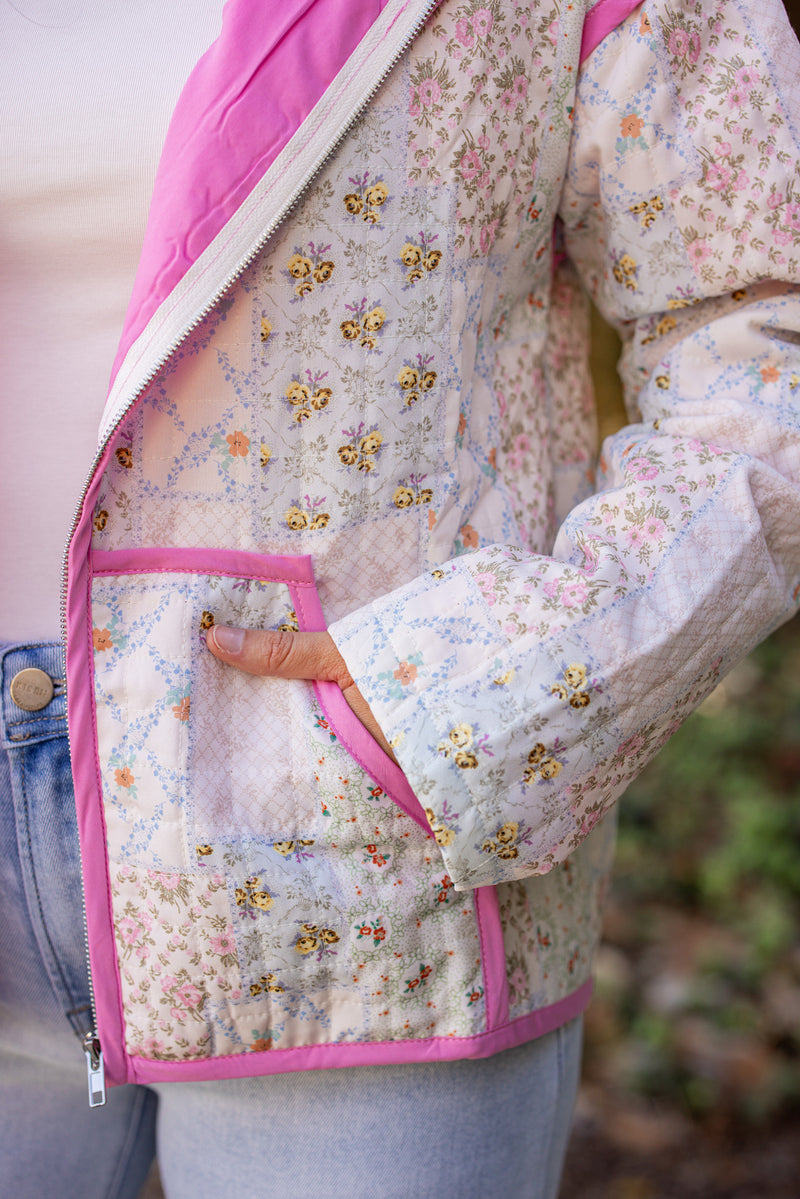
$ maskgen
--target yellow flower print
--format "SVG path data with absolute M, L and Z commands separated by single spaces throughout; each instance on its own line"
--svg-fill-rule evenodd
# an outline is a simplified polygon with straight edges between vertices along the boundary
M 562 768 L 560 763 L 555 759 L 551 757 L 545 757 L 539 766 L 539 771 L 542 778 L 547 779 L 555 778 L 560 772 Z
M 382 307 L 376 306 L 364 316 L 362 322 L 363 328 L 369 332 L 376 332 L 381 329 L 386 319 L 386 312 Z
M 574 688 L 581 687 L 586 682 L 587 674 L 587 670 L 584 664 L 573 663 L 564 670 L 564 677 L 569 686 Z
M 414 389 L 419 384 L 420 378 L 420 372 L 412 366 L 406 365 L 400 369 L 397 377 L 401 388 L 406 391 Z
M 293 505 L 287 510 L 285 519 L 290 529 L 297 530 L 301 530 L 307 527 L 308 523 L 308 515 L 295 505 Z
M 528 762 L 533 765 L 537 765 L 546 754 L 546 747 L 541 743 L 537 743 L 528 754 Z
M 201 631 L 206 631 L 214 625 L 215 621 L 213 612 L 204 609 L 201 616 L 200 625 Z
M 420 382 L 420 386 L 421 390 L 426 392 L 431 390 L 435 383 L 437 378 L 437 372 L 430 370 L 424 373 Z
M 286 388 L 285 395 L 291 405 L 302 405 L 311 397 L 311 389 L 307 385 L 302 383 L 298 380 L 294 378 Z
M 272 454 L 270 448 L 266 443 L 262 442 L 260 446 L 260 464 L 262 468 L 266 468 L 270 462 Z
M 294 946 L 295 950 L 300 954 L 305 956 L 319 947 L 319 941 L 314 935 L 302 935 L 296 942 Z
M 115 449 L 115 456 L 119 465 L 126 469 L 132 469 L 133 465 L 133 456 L 130 448 L 123 446 Z
M 636 261 L 631 255 L 624 253 L 612 267 L 612 272 L 617 282 L 622 284 L 630 290 L 636 290 L 637 285 L 635 276 L 638 268 Z
M 213 847 L 209 844 L 201 844 L 196 846 L 196 855 L 199 857 L 207 856 L 213 853 Z
M 290 258 L 287 264 L 287 269 L 294 279 L 302 279 L 311 274 L 313 268 L 313 264 L 310 258 L 306 257 L 299 253 L 295 253 Z
M 388 189 L 382 180 L 379 180 L 369 186 L 364 194 L 364 198 L 367 204 L 374 207 L 379 207 L 383 205 L 388 196 Z
M 278 627 L 278 631 L 283 631 L 287 632 L 300 630 L 297 616 L 295 609 L 288 609 L 286 619 Z M 276 842 L 273 846 L 275 849 L 279 844 L 292 846 L 293 842 Z M 285 852 L 290 852 L 290 849 Z
M 326 513 L 318 513 L 313 515 L 309 526 L 311 530 L 318 530 L 327 527 L 330 522 L 330 514 Z
M 665 374 L 660 374 L 655 377 L 656 386 L 663 390 L 669 389 L 670 384 L 670 377 Z
M 316 389 L 311 398 L 311 407 L 318 411 L 326 408 L 332 396 L 332 389 L 324 387 Z
M 335 266 L 332 261 L 326 260 L 316 265 L 313 270 L 313 277 L 315 282 L 322 283 L 329 281 L 332 276 Z
M 277 852 L 283 856 L 288 856 L 294 849 L 294 840 L 288 840 L 286 841 L 279 841 L 273 842 L 272 848 Z
M 432 249 L 427 252 L 424 258 L 423 263 L 426 271 L 431 272 L 437 268 L 442 258 L 442 251 L 438 249 Z
M 566 702 L 569 698 L 569 693 L 566 687 L 561 684 L 556 683 L 551 688 L 551 694 L 555 696 L 560 700 Z
M 413 506 L 415 498 L 414 494 L 409 488 L 402 486 L 398 486 L 395 490 L 392 497 L 394 503 L 397 508 L 401 509 Z
M 108 511 L 104 509 L 100 509 L 96 514 L 93 521 L 94 528 L 99 532 L 103 531 L 106 528 L 109 517 Z
M 401 262 L 408 267 L 413 267 L 417 266 L 422 262 L 423 256 L 423 251 L 420 247 L 409 242 L 406 242 L 401 249 L 399 257 Z
M 383 436 L 379 431 L 375 430 L 361 438 L 358 448 L 363 455 L 373 455 L 377 453 L 383 442 Z
M 354 218 L 360 216 L 363 221 L 372 224 L 380 223 L 381 210 L 389 198 L 389 190 L 382 178 L 370 179 L 370 171 L 366 171 L 361 175 L 350 177 L 349 181 L 353 186 L 353 191 L 347 193 L 343 198 L 344 207 L 348 215 Z
M 513 668 L 504 673 L 504 674 L 493 679 L 493 683 L 498 686 L 506 685 L 513 680 L 515 673 L 515 669 Z
M 517 822 L 506 822 L 498 831 L 496 835 L 496 840 L 502 844 L 509 844 L 517 838 L 519 829 Z
M 677 322 L 675 318 L 671 316 L 665 315 L 658 322 L 656 326 L 656 334 L 659 336 L 663 336 L 676 328 Z
M 295 293 L 301 298 L 311 293 L 314 289 L 314 285 L 313 280 L 304 280 L 295 286 Z
M 271 334 L 273 329 L 271 321 L 267 317 L 262 317 L 260 324 L 260 338 L 262 342 L 266 342 Z
M 319 936 L 322 941 L 327 944 L 335 944 L 340 940 L 339 935 L 333 930 L 325 928 L 320 930 Z
M 455 831 L 445 826 L 431 808 L 425 808 L 425 814 L 434 835 L 434 839 L 439 846 L 446 847 L 452 844 L 455 838 Z
M 590 704 L 590 697 L 588 693 L 584 691 L 576 691 L 569 697 L 569 701 L 570 706 L 576 709 L 582 709 Z
M 473 769 L 478 767 L 478 760 L 476 754 L 471 751 L 458 750 L 455 754 L 453 759 L 456 765 L 461 769 Z
M 519 850 L 517 842 L 519 837 L 519 827 L 517 823 L 509 821 L 500 826 L 493 838 L 486 839 L 481 847 L 482 852 L 489 854 L 493 853 L 502 860 L 515 860 L 519 855 Z
M 250 893 L 250 901 L 252 905 L 263 911 L 268 911 L 274 906 L 274 898 L 265 889 L 253 889 Z
M 418 493 L 415 501 L 417 505 L 432 503 L 433 495 L 432 490 L 428 488 L 423 488 Z
M 406 277 L 409 283 L 414 284 L 424 277 L 424 270 L 420 267 L 415 267 L 409 271 Z
M 453 727 L 449 734 L 449 738 L 454 745 L 459 748 L 464 748 L 468 747 L 472 744 L 473 736 L 473 730 L 471 726 L 462 722 Z
M 340 329 L 345 340 L 354 340 L 358 338 L 361 330 L 359 324 L 353 320 L 346 320 L 340 323 Z
M 343 465 L 348 466 L 354 465 L 358 460 L 358 451 L 354 445 L 350 444 L 339 447 L 337 451 L 338 456 Z

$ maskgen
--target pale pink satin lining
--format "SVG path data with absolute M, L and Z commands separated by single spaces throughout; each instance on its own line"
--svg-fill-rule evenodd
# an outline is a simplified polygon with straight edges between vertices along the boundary
M 200 257 L 301 125 L 384 8 L 388 0 L 236 0 L 229 0 L 224 11 L 221 35 L 199 61 L 182 92 L 171 121 L 157 173 L 141 258 L 120 344 L 112 372 L 112 380 L 131 345 L 192 264 Z
M 581 65 L 595 48 L 637 8 L 642 4 L 642 0 L 598 0 L 587 13 L 584 24 L 579 61 Z

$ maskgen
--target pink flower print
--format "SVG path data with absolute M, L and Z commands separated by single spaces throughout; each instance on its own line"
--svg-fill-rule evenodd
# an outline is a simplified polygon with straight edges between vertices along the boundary
M 209 938 L 209 944 L 213 952 L 221 955 L 225 955 L 235 953 L 235 942 L 231 933 L 223 933 L 218 936 Z
M 739 108 L 747 102 L 749 92 L 745 89 L 735 86 L 728 91 L 727 96 L 727 102 L 730 108 Z
M 643 534 L 641 529 L 635 526 L 634 526 L 626 530 L 626 536 L 630 548 L 635 549 L 640 547 L 644 540 Z
M 482 593 L 484 599 L 490 607 L 496 602 L 495 587 L 495 576 L 490 572 L 479 572 L 474 577 L 476 582 Z
M 161 885 L 164 889 L 173 891 L 178 889 L 181 884 L 181 879 L 179 875 L 172 875 L 161 872 L 157 872 L 149 871 L 148 873 L 151 879 Z
M 514 81 L 513 90 L 517 98 L 523 100 L 527 98 L 528 88 L 528 83 L 527 78 L 523 75 L 517 75 Z
M 515 98 L 513 91 L 509 89 L 502 94 L 499 102 L 501 107 L 509 110 L 514 106 Z
M 468 150 L 462 157 L 459 165 L 462 176 L 466 182 L 470 182 L 478 176 L 482 170 L 482 164 L 479 156 L 476 150 Z
M 441 87 L 438 81 L 434 79 L 426 79 L 419 84 L 417 91 L 420 103 L 423 108 L 428 108 L 439 102 L 442 96 Z
M 477 37 L 485 39 L 491 31 L 493 23 L 493 17 L 491 11 L 486 8 L 480 8 L 474 13 L 471 20 L 472 27 Z
M 644 527 L 643 534 L 646 540 L 651 541 L 659 541 L 664 537 L 665 527 L 664 521 L 658 518 L 652 517 L 646 520 Z
M 790 244 L 793 240 L 791 232 L 784 230 L 774 230 L 772 235 L 775 243 L 781 245 L 785 245 Z
M 761 81 L 759 73 L 749 66 L 745 66 L 736 71 L 734 77 L 736 83 L 739 88 L 749 90 Z
M 749 185 L 750 181 L 749 177 L 745 171 L 739 171 L 733 182 L 733 190 L 738 191 L 742 191 Z
M 488 254 L 494 243 L 499 222 L 500 220 L 496 219 L 487 225 L 483 226 L 480 231 L 480 247 L 482 255 Z
M 800 230 L 800 203 L 794 201 L 787 204 L 784 217 L 784 224 L 793 229 Z
M 117 926 L 117 930 L 120 936 L 125 943 L 131 945 L 137 941 L 142 931 L 139 925 L 133 918 L 126 916 L 121 919 Z
M 678 28 L 673 31 L 668 40 L 668 48 L 671 54 L 678 57 L 683 57 L 687 55 L 690 45 L 688 34 L 684 29 Z
M 687 246 L 687 253 L 691 261 L 698 263 L 702 262 L 711 255 L 711 247 L 704 239 L 696 238 Z
M 190 983 L 185 983 L 175 991 L 175 998 L 181 1002 L 187 1008 L 197 1007 L 202 1000 L 202 994 L 197 987 Z
M 561 602 L 564 607 L 570 608 L 582 605 L 586 600 L 588 593 L 584 579 L 578 578 L 567 583 L 564 587 L 561 594 Z
M 638 480 L 643 481 L 653 479 L 658 473 L 658 468 L 651 463 L 646 457 L 637 457 L 629 461 L 628 465 L 634 476 Z
M 767 199 L 767 207 L 773 211 L 781 206 L 784 200 L 784 195 L 781 191 L 776 193 L 772 193 Z
M 706 182 L 712 189 L 721 192 L 728 186 L 731 176 L 730 170 L 726 167 L 722 166 L 717 163 L 712 163 L 708 168 L 706 176 Z
M 550 580 L 544 585 L 543 590 L 544 594 L 549 598 L 555 598 L 558 594 L 560 582 L 559 578 L 555 578 Z
M 471 48 L 475 43 L 475 37 L 470 26 L 469 21 L 465 18 L 461 18 L 456 22 L 455 33 L 456 38 L 464 47 Z

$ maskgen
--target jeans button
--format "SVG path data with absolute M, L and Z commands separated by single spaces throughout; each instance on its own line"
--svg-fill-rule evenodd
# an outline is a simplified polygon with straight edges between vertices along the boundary
M 47 706 L 53 698 L 54 690 L 53 680 L 47 673 L 37 668 L 27 668 L 18 672 L 11 681 L 10 688 L 11 698 L 18 707 L 29 712 L 37 711 Z

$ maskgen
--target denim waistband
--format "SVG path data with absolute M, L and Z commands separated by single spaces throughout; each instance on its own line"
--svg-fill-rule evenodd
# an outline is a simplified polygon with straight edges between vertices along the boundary
M 2 727 L 0 731 L 0 741 L 7 750 L 16 746 L 33 744 L 59 736 L 65 736 L 67 732 L 64 657 L 61 642 L 41 642 L 37 643 L 20 642 L 0 646 L 0 667 L 2 686 Z M 36 711 L 27 711 L 16 704 L 11 695 L 11 683 L 19 672 L 30 668 L 39 669 L 49 676 L 53 684 L 53 697 L 46 706 Z

